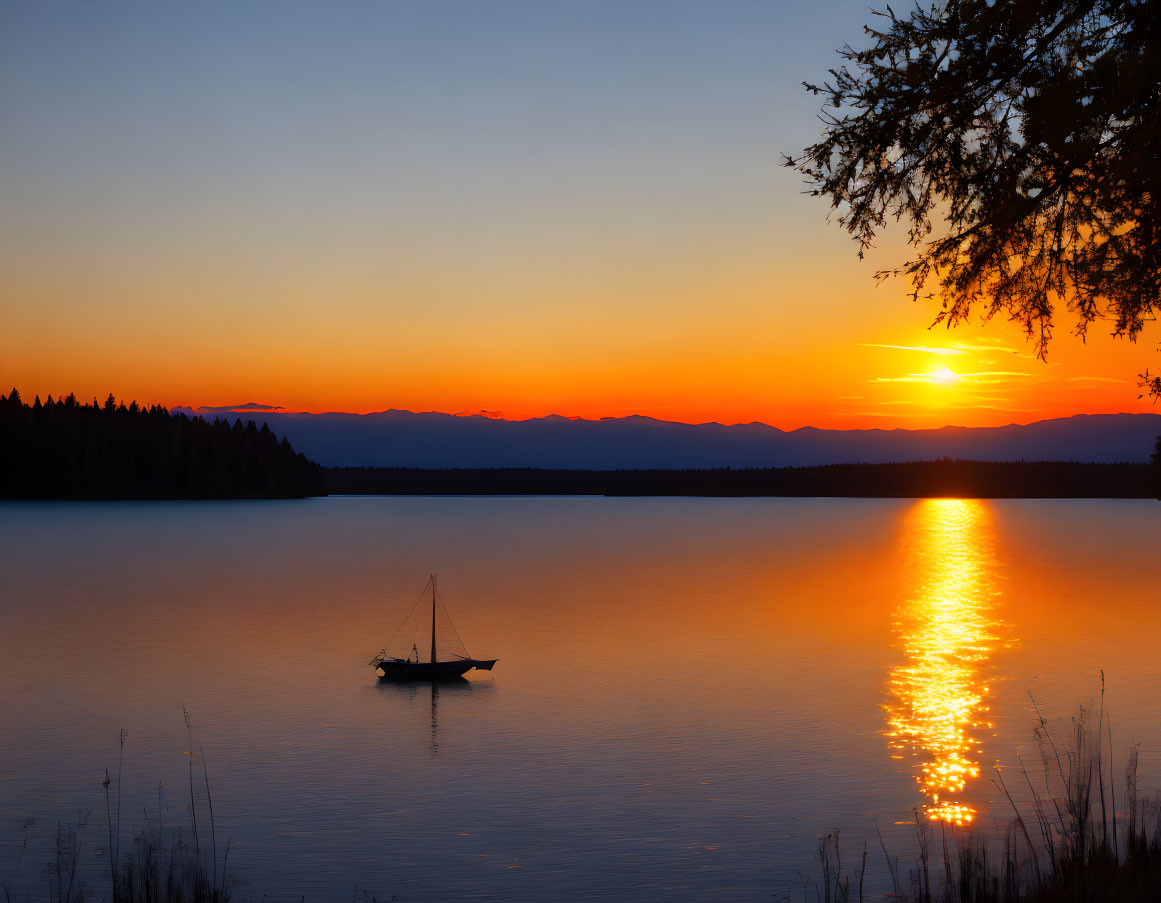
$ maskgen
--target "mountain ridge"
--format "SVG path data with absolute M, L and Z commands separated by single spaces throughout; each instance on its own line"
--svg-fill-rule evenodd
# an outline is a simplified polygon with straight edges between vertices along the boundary
M 918 430 L 904 428 L 835 430 L 806 426 L 787 431 L 759 422 L 727 425 L 715 422 L 691 424 L 636 415 L 591 420 L 552 415 L 524 420 L 500 420 L 478 414 L 464 415 L 391 409 L 374 413 L 256 411 L 252 408 L 236 415 L 266 423 L 323 466 L 446 468 L 526 467 L 556 469 L 626 469 L 803 466 L 849 463 L 883 463 L 954 458 L 988 461 L 1049 460 L 1114 463 L 1147 461 L 1161 432 L 1161 414 L 1088 414 L 992 427 L 947 426 Z

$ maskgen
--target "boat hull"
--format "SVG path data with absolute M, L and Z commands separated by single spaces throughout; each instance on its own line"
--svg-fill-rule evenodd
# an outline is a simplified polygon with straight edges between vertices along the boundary
M 459 660 L 455 661 L 419 662 L 381 662 L 378 667 L 384 672 L 380 679 L 387 680 L 417 681 L 452 680 L 459 679 L 476 665 L 472 660 Z

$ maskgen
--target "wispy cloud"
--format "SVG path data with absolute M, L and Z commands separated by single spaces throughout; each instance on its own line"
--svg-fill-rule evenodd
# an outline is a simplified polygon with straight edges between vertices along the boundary
M 978 372 L 960 374 L 961 378 L 968 381 L 987 383 L 996 383 L 1006 381 L 1003 379 L 996 379 L 997 377 L 1004 378 L 1012 378 L 1033 379 L 1037 376 L 1031 373 L 1019 371 L 982 371 Z
M 1002 339 L 982 336 L 971 342 L 957 342 L 953 343 L 953 347 L 967 351 L 995 350 L 1002 351 L 1017 351 Z
M 966 354 L 967 350 L 960 350 L 958 347 L 954 348 L 936 348 L 925 346 L 904 346 L 884 344 L 858 343 L 860 347 L 878 348 L 919 352 L 937 355 L 959 355 Z
M 895 377 L 876 377 L 869 381 L 880 383 L 900 382 L 911 383 L 930 383 L 932 384 L 940 382 L 939 378 L 931 374 L 909 374 L 905 376 Z
M 959 342 L 953 343 L 952 347 L 967 352 L 998 352 L 1010 354 L 1022 359 L 1035 360 L 1035 355 L 1024 350 L 1010 346 L 1004 340 L 981 337 L 972 342 Z
M 251 402 L 241 404 L 217 406 L 200 406 L 195 409 L 197 413 L 202 414 L 255 412 L 274 412 L 286 409 L 282 406 L 270 405 Z
M 1077 382 L 1082 381 L 1109 383 L 1128 383 L 1128 380 L 1116 378 L 1097 376 L 1074 376 L 1072 377 L 1066 377 L 1066 381 L 1073 381 Z
M 1031 413 L 1037 409 L 1031 408 L 1026 408 L 1014 407 L 1006 405 L 999 405 L 976 402 L 969 404 L 951 404 L 946 406 L 951 409 L 984 409 L 1015 413 Z
M 1033 409 L 1015 406 L 1015 401 L 1004 398 L 981 398 L 974 396 L 970 396 L 953 402 L 941 402 L 902 400 L 890 400 L 874 402 L 875 406 L 892 408 L 892 411 L 860 412 L 869 415 L 874 412 L 876 416 L 888 416 L 894 414 L 901 416 L 921 416 L 917 414 L 907 414 L 897 410 L 897 408 L 917 408 L 927 412 L 941 410 L 965 410 L 982 409 L 1016 413 L 1030 413 Z
M 908 418 L 928 417 L 931 414 L 927 412 L 917 412 L 913 413 L 896 411 L 883 412 L 885 411 L 857 411 L 856 416 L 875 417 Z
M 986 384 L 998 384 L 1004 382 L 1008 378 L 1014 378 L 1035 379 L 1035 374 L 1019 371 L 983 371 L 964 373 L 957 373 L 937 371 L 932 373 L 910 373 L 904 376 L 894 377 L 876 377 L 870 382 L 883 383 L 897 382 L 953 385 L 963 382 Z
M 973 390 L 973 394 L 963 396 L 959 399 L 957 399 L 957 403 L 967 403 L 974 402 L 984 404 L 1013 404 L 1017 400 L 1001 391 L 998 392 L 986 389 L 980 390 Z

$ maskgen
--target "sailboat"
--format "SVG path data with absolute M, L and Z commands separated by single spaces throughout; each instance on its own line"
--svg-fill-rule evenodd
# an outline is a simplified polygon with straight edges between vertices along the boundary
M 381 680 L 450 680 L 460 679 L 471 669 L 491 671 L 498 659 L 479 660 L 452 652 L 450 659 L 439 660 L 437 656 L 436 612 L 437 600 L 436 577 L 432 574 L 428 581 L 431 587 L 431 638 L 430 657 L 425 661 L 421 659 L 417 644 L 413 644 L 411 652 L 406 658 L 388 654 L 391 644 L 402 631 L 402 626 L 385 649 L 381 650 L 368 664 L 378 671 L 382 671 Z M 405 624 L 411 620 L 410 614 Z M 458 636 L 452 625 L 452 631 Z

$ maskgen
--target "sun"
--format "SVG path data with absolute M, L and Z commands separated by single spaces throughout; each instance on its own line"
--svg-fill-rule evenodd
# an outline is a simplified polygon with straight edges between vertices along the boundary
M 931 374 L 935 382 L 942 385 L 947 385 L 958 381 L 961 378 L 949 368 L 945 366 L 936 370 Z

